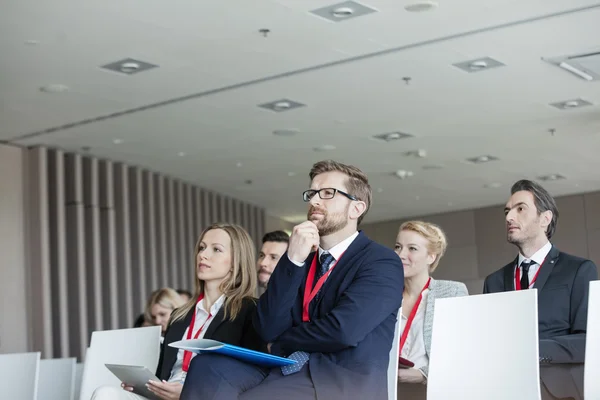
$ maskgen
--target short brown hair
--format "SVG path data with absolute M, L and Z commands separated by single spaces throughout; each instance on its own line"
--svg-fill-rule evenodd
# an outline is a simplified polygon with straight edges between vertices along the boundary
M 438 265 L 441 258 L 445 253 L 447 246 L 447 241 L 446 236 L 440 227 L 431 223 L 420 221 L 407 221 L 400 226 L 400 231 L 412 231 L 417 233 L 424 237 L 429 243 L 427 247 L 429 253 L 434 254 L 436 258 L 429 268 L 430 273 L 434 272 Z
M 318 175 L 328 172 L 340 172 L 348 176 L 348 178 L 345 184 L 349 193 L 354 196 L 359 200 L 364 202 L 366 206 L 365 212 L 359 217 L 357 223 L 360 224 L 370 207 L 372 200 L 372 190 L 369 184 L 367 175 L 357 167 L 330 160 L 325 160 L 314 163 L 309 175 L 311 181 Z
M 551 239 L 555 232 L 559 215 L 558 209 L 554 199 L 542 186 L 535 182 L 528 180 L 520 180 L 513 184 L 511 188 L 511 195 L 512 195 L 519 191 L 529 191 L 533 196 L 538 215 L 546 211 L 552 211 L 552 218 L 546 232 L 547 239 Z

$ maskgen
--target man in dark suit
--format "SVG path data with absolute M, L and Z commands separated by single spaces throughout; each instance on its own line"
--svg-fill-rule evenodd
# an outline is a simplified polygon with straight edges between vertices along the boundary
M 357 168 L 332 161 L 323 161 L 314 165 L 310 173 L 311 187 L 302 196 L 309 203 L 308 220 L 293 228 L 287 253 L 280 260 L 272 275 L 265 293 L 259 300 L 255 323 L 258 332 L 268 344 L 272 354 L 297 360 L 294 366 L 265 370 L 265 380 L 257 379 L 256 369 L 232 359 L 212 356 L 193 376 L 188 375 L 184 392 L 191 393 L 198 399 L 261 399 L 367 399 L 387 400 L 387 371 L 398 311 L 402 301 L 403 269 L 401 261 L 394 252 L 368 239 L 357 227 L 371 205 L 371 190 L 366 175 Z
M 583 375 L 583 366 L 585 351 L 589 282 L 597 279 L 597 269 L 592 261 L 577 257 L 561 252 L 549 242 L 555 231 L 558 217 L 558 211 L 555 201 L 545 189 L 538 184 L 527 180 L 520 180 L 511 187 L 511 196 L 505 208 L 507 240 L 519 248 L 519 254 L 515 260 L 487 277 L 484 284 L 484 293 L 491 293 L 534 288 L 538 290 L 539 345 L 543 399 L 582 399 Z

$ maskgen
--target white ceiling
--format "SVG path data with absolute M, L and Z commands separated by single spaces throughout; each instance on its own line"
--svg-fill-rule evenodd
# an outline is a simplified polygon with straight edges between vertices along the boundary
M 88 146 L 92 155 L 144 166 L 265 207 L 270 214 L 293 220 L 306 213 L 299 194 L 308 186 L 308 169 L 317 159 L 332 158 L 359 166 L 368 173 L 375 191 L 368 222 L 504 203 L 511 183 L 520 178 L 560 173 L 568 179 L 544 184 L 555 195 L 600 190 L 597 172 L 600 166 L 600 82 L 587 82 L 541 59 L 600 50 L 600 1 L 583 0 L 439 0 L 439 8 L 425 13 L 409 13 L 403 8 L 412 1 L 371 0 L 360 2 L 379 11 L 335 24 L 308 12 L 337 2 L 319 0 L 235 0 L 231 1 L 153 0 L 53 0 L 10 0 L 3 2 L 0 25 L 0 139 L 22 145 L 42 144 L 77 151 Z M 103 65 L 129 57 L 160 66 L 134 75 L 124 75 L 100 69 Z M 451 64 L 489 56 L 507 66 L 474 73 L 464 72 Z M 283 97 L 307 106 L 279 114 L 256 106 Z M 409 132 L 415 137 L 389 143 L 374 140 L 370 136 L 391 131 Z M 592 102 L 592 106 L 562 111 L 548 104 L 578 98 Z M 479 165 L 468 164 L 464 159 L 481 155 L 494 155 L 501 160 Z M 64 84 L 71 90 L 63 93 L 43 93 L 38 88 L 48 84 Z M 414 176 L 402 181 L 391 175 L 396 169 L 414 170 Z M 407 158 L 403 152 L 426 148 L 427 158 Z M 273 136 L 276 129 L 297 129 L 294 137 Z M 313 147 L 326 144 L 337 146 L 335 151 L 315 152 Z M 257 31 L 263 27 L 272 30 L 266 39 Z M 441 165 L 444 169 L 424 170 L 425 165 Z M 484 188 L 488 183 L 501 183 L 500 188 Z M 401 78 L 412 77 L 409 86 Z

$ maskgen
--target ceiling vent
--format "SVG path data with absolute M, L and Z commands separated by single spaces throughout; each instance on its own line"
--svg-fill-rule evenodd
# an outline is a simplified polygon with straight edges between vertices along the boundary
M 569 56 L 565 56 L 546 59 L 544 60 L 559 67 L 586 81 L 596 81 L 600 80 L 600 52 L 589 53 Z

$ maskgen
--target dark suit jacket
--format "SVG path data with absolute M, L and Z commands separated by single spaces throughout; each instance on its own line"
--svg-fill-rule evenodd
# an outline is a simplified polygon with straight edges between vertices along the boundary
M 322 288 L 322 297 L 310 309 L 310 322 L 302 322 L 302 304 L 306 278 L 315 253 L 310 254 L 302 268 L 289 261 L 287 254 L 282 256 L 269 282 L 267 290 L 259 300 L 255 323 L 258 332 L 265 341 L 273 343 L 271 352 L 284 357 L 298 350 L 310 353 L 309 371 L 318 399 L 387 399 L 387 371 L 398 311 L 401 305 L 404 279 L 402 263 L 393 251 L 370 240 L 361 232 L 351 244 L 333 270 Z
M 260 339 L 252 323 L 252 318 L 256 311 L 256 303 L 254 299 L 249 298 L 244 300 L 242 308 L 237 316 L 234 320 L 224 320 L 224 306 L 221 308 L 208 327 L 204 336 L 205 339 L 211 339 L 238 346 L 254 350 L 266 352 L 266 343 Z M 192 316 L 195 311 L 195 306 L 187 314 L 185 318 L 171 323 L 167 329 L 161 351 L 156 376 L 160 379 L 168 380 L 177 357 L 178 349 L 168 346 L 170 343 L 184 339 L 183 335 L 186 329 L 191 323 Z
M 589 282 L 597 279 L 598 275 L 596 267 L 592 261 L 577 257 L 561 252 L 553 246 L 540 270 L 538 277 L 533 287 L 538 290 L 538 324 L 540 344 L 539 352 L 542 364 L 575 364 L 584 363 L 587 320 Z M 518 261 L 518 256 L 517 259 L 487 277 L 484 284 L 484 293 L 490 293 L 514 290 L 514 269 Z M 551 387 L 557 384 L 556 379 L 545 379 L 546 371 L 542 368 L 542 380 L 553 394 L 557 392 Z

